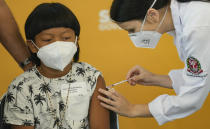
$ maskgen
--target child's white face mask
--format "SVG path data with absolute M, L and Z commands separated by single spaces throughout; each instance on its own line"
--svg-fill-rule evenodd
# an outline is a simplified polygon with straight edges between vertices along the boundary
M 145 48 L 155 48 L 157 45 L 162 35 L 162 34 L 156 31 L 159 29 L 163 22 L 167 13 L 168 9 L 168 6 L 166 10 L 166 11 L 159 25 L 156 29 L 155 31 L 143 31 L 143 27 L 145 23 L 147 16 L 147 14 L 145 17 L 142 24 L 139 32 L 129 34 L 129 36 L 131 40 L 136 47 Z M 154 0 L 154 1 L 150 8 L 152 8 L 156 2 L 158 0 Z
M 57 41 L 45 46 L 38 48 L 34 42 L 32 41 L 33 44 L 37 47 L 38 51 L 37 55 L 38 57 L 47 67 L 62 71 L 63 71 L 66 66 L 71 62 L 77 50 L 77 45 L 76 47 L 77 40 L 77 36 L 74 44 L 74 42 Z

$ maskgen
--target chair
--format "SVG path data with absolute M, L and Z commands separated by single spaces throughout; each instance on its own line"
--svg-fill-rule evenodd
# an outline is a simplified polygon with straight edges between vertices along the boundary
M 119 125 L 118 116 L 115 112 L 111 111 L 110 112 L 110 129 L 119 129 Z

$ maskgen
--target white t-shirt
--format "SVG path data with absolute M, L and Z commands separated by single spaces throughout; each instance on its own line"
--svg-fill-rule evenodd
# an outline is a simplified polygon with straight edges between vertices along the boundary
M 4 118 L 5 122 L 10 124 L 17 125 L 35 126 L 35 129 L 85 129 L 89 129 L 88 114 L 91 97 L 95 89 L 97 81 L 98 76 L 102 74 L 90 65 L 86 63 L 73 63 L 72 68 L 68 74 L 64 76 L 59 78 L 51 79 L 45 77 L 40 74 L 38 70 L 34 67 L 16 78 L 9 87 L 7 95 L 7 100 L 5 106 L 5 114 Z M 67 95 L 69 87 L 70 87 L 68 106 L 66 110 L 64 116 L 64 112 L 66 101 Z M 56 121 L 59 121 L 62 120 L 62 127 L 57 127 Z

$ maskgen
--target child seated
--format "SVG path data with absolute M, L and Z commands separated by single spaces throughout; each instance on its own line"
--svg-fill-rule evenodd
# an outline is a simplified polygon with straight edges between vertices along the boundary
M 32 60 L 37 64 L 33 68 L 25 72 L 16 78 L 10 85 L 7 93 L 4 111 L 4 120 L 7 124 L 11 124 L 13 129 L 90 129 L 109 129 L 109 112 L 101 106 L 97 97 L 99 94 L 97 89 L 101 88 L 105 89 L 105 83 L 101 73 L 89 64 L 82 62 L 78 62 L 79 58 L 79 46 L 78 42 L 80 33 L 80 25 L 76 17 L 73 12 L 63 5 L 58 3 L 45 3 L 36 7 L 26 20 L 25 27 L 25 33 L 29 48 L 33 55 Z

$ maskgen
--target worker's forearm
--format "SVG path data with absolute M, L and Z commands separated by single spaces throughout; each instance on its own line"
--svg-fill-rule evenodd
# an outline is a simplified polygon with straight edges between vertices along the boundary
M 172 82 L 169 76 L 167 75 L 160 75 L 154 74 L 156 75 L 152 76 L 152 78 L 153 82 L 152 80 L 153 84 L 152 85 L 158 86 L 166 88 L 168 88 L 172 89 Z
M 152 114 L 150 113 L 148 104 L 136 104 L 135 106 L 134 104 L 131 112 L 131 116 L 134 117 L 152 117 Z
M 30 56 L 30 55 L 27 48 L 21 35 L 18 28 L 13 16 L 12 15 L 8 7 L 4 1 L 5 0 L 0 0 L 0 41 L 3 45 L 15 59 L 18 63 L 23 62 L 26 58 Z

